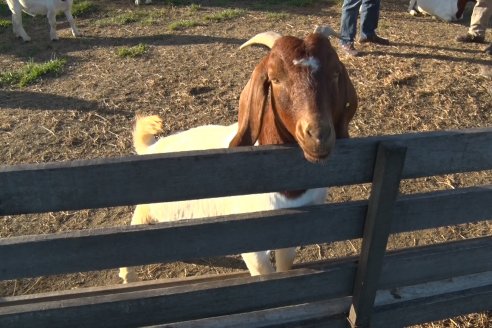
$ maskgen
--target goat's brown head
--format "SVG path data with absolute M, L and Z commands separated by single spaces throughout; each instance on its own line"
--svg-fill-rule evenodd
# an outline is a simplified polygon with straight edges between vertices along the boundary
M 340 61 L 327 36 L 322 33 L 311 33 L 304 40 L 291 36 L 281 36 L 273 31 L 257 34 L 240 48 L 254 44 L 267 45 L 271 50 L 255 68 L 251 77 L 241 94 L 239 108 L 239 131 L 230 143 L 230 147 L 252 145 L 257 141 L 261 144 L 299 144 L 304 153 L 305 158 L 311 162 L 319 163 L 327 159 L 334 147 L 335 139 L 348 137 L 348 124 L 355 112 L 357 105 L 357 96 L 344 66 Z M 323 28 L 316 31 L 326 32 Z M 329 34 L 334 31 L 327 29 Z

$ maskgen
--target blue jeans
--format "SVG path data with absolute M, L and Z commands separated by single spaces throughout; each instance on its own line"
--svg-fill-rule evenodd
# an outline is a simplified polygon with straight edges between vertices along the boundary
M 341 23 L 341 43 L 344 44 L 354 42 L 357 30 L 357 20 L 359 13 L 360 8 L 361 24 L 360 38 L 366 38 L 374 35 L 378 25 L 380 6 L 380 0 L 344 0 L 342 8 Z

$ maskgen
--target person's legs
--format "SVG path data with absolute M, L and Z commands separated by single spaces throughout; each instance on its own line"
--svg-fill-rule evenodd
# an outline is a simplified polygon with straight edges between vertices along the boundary
M 380 0 L 363 0 L 361 7 L 361 26 L 360 39 L 366 39 L 376 34 L 375 32 L 377 28 L 379 19 L 380 4 Z
M 470 27 L 468 33 L 471 35 L 485 38 L 485 31 L 488 26 L 490 19 L 492 15 L 492 0 L 477 0 L 476 4 L 474 7 L 471 19 Z
M 342 8 L 340 33 L 341 37 L 341 43 L 344 44 L 352 43 L 354 42 L 357 30 L 357 19 L 359 14 L 359 10 L 362 2 L 362 0 L 344 0 Z
M 481 43 L 485 41 L 485 31 L 488 26 L 490 19 L 492 15 L 492 0 L 477 0 L 472 13 L 470 25 L 467 34 L 458 36 L 456 38 L 457 41 L 462 42 L 472 42 Z
M 359 41 L 361 43 L 368 43 L 366 42 L 374 43 L 382 45 L 388 45 L 390 44 L 389 40 L 380 37 L 376 34 L 376 30 L 378 26 L 379 17 L 380 9 L 380 0 L 363 0 L 361 8 L 361 29 Z

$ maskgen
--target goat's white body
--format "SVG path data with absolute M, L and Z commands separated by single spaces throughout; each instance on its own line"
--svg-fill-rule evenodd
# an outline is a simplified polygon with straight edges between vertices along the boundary
M 436 17 L 448 22 L 454 21 L 458 20 L 457 16 L 458 8 L 458 0 L 410 0 L 408 9 L 411 15 L 417 15 L 417 11 L 426 14 Z
M 158 139 L 155 143 L 148 145 L 140 150 L 137 149 L 137 154 L 141 155 L 184 151 L 201 150 L 223 148 L 227 148 L 231 139 L 233 138 L 237 130 L 238 124 L 236 123 L 228 126 L 214 125 L 209 125 L 201 126 Z
M 276 192 L 193 200 L 138 205 L 132 219 L 132 225 L 156 222 L 167 222 L 185 219 L 194 219 L 225 215 L 229 215 L 286 208 L 290 208 L 325 203 L 327 188 L 309 189 L 299 197 L 292 199 L 287 198 L 281 194 Z M 238 125 L 234 124 L 229 126 L 223 126 L 211 125 L 194 128 L 177 134 L 162 138 L 147 146 L 134 144 L 139 155 L 182 151 L 227 148 L 232 139 L 237 131 Z M 269 257 L 269 251 L 246 253 L 242 255 L 251 275 L 267 274 L 275 271 Z M 286 271 L 291 268 L 295 255 L 295 247 L 286 249 L 276 250 L 276 271 Z M 126 282 L 137 280 L 135 273 L 126 268 L 122 268 L 119 276 Z
M 79 33 L 71 13 L 72 9 L 73 0 L 67 0 L 63 1 L 59 0 L 7 0 L 7 3 L 12 13 L 13 32 L 16 36 L 20 37 L 25 41 L 30 41 L 31 39 L 24 30 L 22 23 L 22 11 L 32 16 L 39 15 L 46 15 L 48 19 L 50 27 L 50 36 L 51 40 L 57 40 L 58 38 L 56 30 L 56 14 L 63 11 L 70 25 L 73 35 L 77 37 Z
M 204 218 L 212 216 L 228 215 L 261 211 L 286 208 L 292 208 L 323 203 L 326 197 L 326 189 L 324 188 L 306 190 L 304 194 L 297 198 L 293 199 L 289 199 L 279 193 L 274 192 L 268 193 L 234 196 L 184 201 L 157 203 L 149 205 L 149 212 L 150 216 L 160 222 L 176 221 L 182 219 L 193 219 Z

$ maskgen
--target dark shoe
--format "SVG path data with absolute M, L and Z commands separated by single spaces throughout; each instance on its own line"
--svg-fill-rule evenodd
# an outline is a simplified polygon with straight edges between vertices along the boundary
M 390 43 L 390 41 L 389 40 L 378 36 L 379 35 L 374 34 L 374 35 L 366 37 L 367 38 L 361 38 L 359 39 L 359 43 L 373 43 L 381 45 L 389 45 Z
M 347 55 L 352 56 L 359 56 L 359 52 L 355 49 L 354 45 L 351 41 L 350 43 L 346 43 L 341 45 L 341 47 Z
M 485 39 L 485 37 L 483 36 L 478 36 L 467 33 L 466 35 L 461 35 L 456 37 L 456 41 L 460 42 L 469 43 L 484 43 Z
M 484 48 L 484 52 L 490 55 L 492 55 L 492 42 L 485 50 Z

